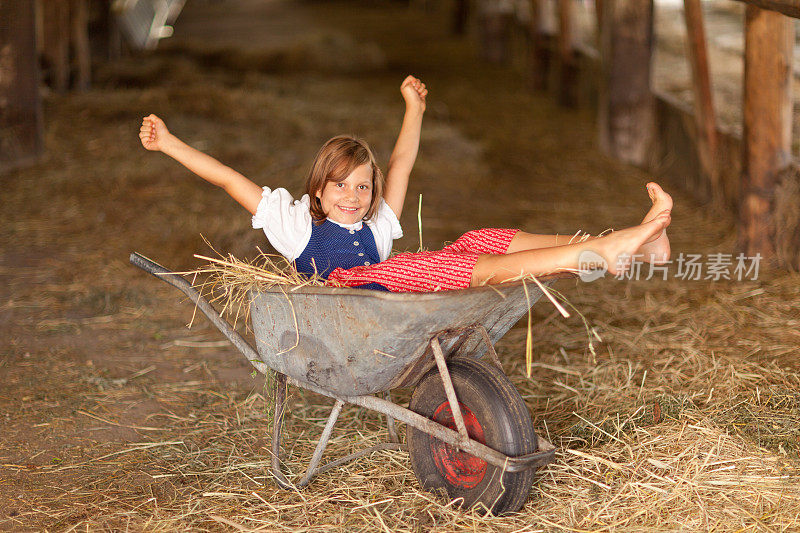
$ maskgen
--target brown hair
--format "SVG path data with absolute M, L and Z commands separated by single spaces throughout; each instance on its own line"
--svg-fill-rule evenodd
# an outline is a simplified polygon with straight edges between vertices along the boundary
M 326 219 L 326 215 L 322 210 L 320 200 L 316 196 L 317 192 L 321 192 L 328 182 L 340 182 L 347 178 L 357 167 L 369 163 L 372 168 L 372 201 L 363 219 L 368 220 L 375 215 L 383 195 L 384 176 L 378 167 L 373 154 L 366 142 L 354 136 L 341 135 L 334 137 L 326 142 L 317 154 L 306 181 L 305 192 L 310 197 L 310 212 L 315 223 L 320 223 Z

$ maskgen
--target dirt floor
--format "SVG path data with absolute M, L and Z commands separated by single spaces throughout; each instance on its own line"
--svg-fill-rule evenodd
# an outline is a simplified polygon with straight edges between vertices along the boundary
M 221 251 L 247 257 L 266 242 L 243 211 L 221 191 L 203 183 L 163 155 L 144 152 L 136 136 L 142 115 L 160 114 L 173 132 L 266 186 L 285 186 L 297 194 L 316 149 L 332 135 L 351 131 L 367 138 L 386 162 L 403 116 L 398 84 L 408 72 L 423 78 L 430 90 L 420 155 L 412 177 L 398 250 L 418 248 L 417 205 L 422 193 L 423 242 L 432 249 L 474 227 L 509 226 L 536 232 L 598 232 L 637 223 L 647 209 L 646 174 L 606 158 L 597 151 L 592 111 L 558 109 L 549 95 L 531 93 L 519 72 L 478 62 L 473 41 L 450 36 L 446 8 L 408 8 L 404 2 L 292 2 L 253 0 L 189 1 L 171 38 L 156 53 L 102 66 L 92 92 L 45 98 L 47 156 L 37 165 L 2 176 L 0 234 L 0 528 L 10 530 L 450 531 L 467 528 L 496 531 L 715 530 L 797 531 L 800 527 L 800 369 L 798 343 L 800 277 L 762 267 L 757 280 L 680 280 L 673 264 L 667 281 L 602 279 L 591 283 L 560 282 L 558 289 L 579 312 L 565 321 L 546 303 L 537 304 L 533 319 L 534 365 L 531 379 L 524 373 L 525 320 L 497 344 L 504 366 L 528 404 L 537 430 L 561 448 L 556 462 L 538 474 L 529 501 L 518 515 L 494 518 L 455 509 L 419 488 L 405 452 L 382 452 L 323 475 L 304 491 L 279 491 L 269 475 L 268 395 L 264 380 L 202 317 L 192 322 L 192 308 L 178 292 L 129 265 L 128 254 L 136 250 L 177 271 L 199 267 L 193 253 L 210 253 L 203 237 Z M 733 220 L 671 189 L 676 203 L 669 232 L 675 254 L 734 253 Z M 331 403 L 323 397 L 293 390 L 284 452 L 287 472 L 302 472 Z M 387 437 L 376 414 L 347 407 L 328 450 L 332 458 Z M 603 341 L 587 332 L 581 314 Z

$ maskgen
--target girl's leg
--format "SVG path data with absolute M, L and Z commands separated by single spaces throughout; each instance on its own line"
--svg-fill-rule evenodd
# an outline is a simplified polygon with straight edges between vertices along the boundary
M 504 282 L 525 275 L 543 275 L 561 271 L 577 271 L 580 267 L 581 255 L 588 252 L 599 255 L 605 262 L 610 273 L 615 274 L 626 269 L 632 255 L 638 251 L 643 244 L 658 237 L 670 222 L 670 211 L 666 210 L 639 226 L 622 230 L 588 241 L 560 246 L 519 251 L 501 255 L 481 255 L 476 262 L 472 274 L 471 286 Z
M 592 236 L 582 236 L 538 234 L 533 234 L 519 231 L 514 237 L 509 245 L 506 253 L 514 253 L 522 251 L 560 246 L 577 243 L 597 238 Z
M 508 247 L 507 253 L 513 253 L 528 250 L 561 246 L 583 242 L 598 238 L 593 236 L 547 235 L 525 233 L 521 231 L 514 236 Z M 669 241 L 665 231 L 651 237 L 650 241 L 644 243 L 634 255 L 646 261 L 656 263 L 663 263 L 669 259 L 670 251 Z M 653 204 L 642 221 L 643 224 L 652 220 L 661 212 L 672 209 L 673 203 L 671 198 L 657 183 L 647 183 L 647 189 Z

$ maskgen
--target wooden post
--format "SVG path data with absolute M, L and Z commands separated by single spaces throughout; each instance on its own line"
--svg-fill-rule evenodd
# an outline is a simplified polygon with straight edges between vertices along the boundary
M 530 46 L 529 54 L 530 60 L 530 66 L 531 84 L 535 90 L 546 90 L 549 72 L 550 58 L 550 54 L 547 45 L 547 38 L 544 32 L 543 0 L 531 0 L 531 15 L 529 32 L 530 36 L 529 42 Z
M 89 0 L 90 11 L 95 19 L 92 28 L 90 35 L 90 50 L 101 61 L 105 60 L 114 61 L 122 58 L 122 38 L 114 15 L 112 12 L 112 0 Z
M 559 31 L 558 36 L 559 76 L 559 85 L 558 100 L 561 105 L 569 107 L 575 106 L 577 102 L 577 59 L 575 53 L 573 35 L 573 11 L 572 0 L 558 0 Z
M 513 11 L 510 5 L 490 0 L 482 0 L 479 4 L 479 24 L 482 50 L 484 58 L 491 63 L 502 64 L 508 60 L 510 30 L 513 17 Z
M 741 182 L 740 233 L 740 244 L 746 255 L 753 256 L 758 252 L 765 258 L 773 257 L 775 250 L 774 242 L 775 226 L 771 215 L 774 207 L 774 192 L 779 172 L 788 166 L 791 156 L 792 91 L 792 50 L 794 39 L 793 21 L 781 14 L 749 5 L 746 9 L 745 28 L 743 169 Z
M 39 81 L 38 58 L 36 48 L 35 15 L 34 0 L 0 0 L 0 21 L 14 21 L 10 24 L 0 24 L 0 172 L 26 163 L 36 158 L 42 151 L 42 116 L 38 85 Z
M 717 164 L 717 130 L 708 63 L 707 49 L 702 8 L 699 0 L 684 0 L 684 14 L 687 31 L 687 49 L 692 71 L 694 112 L 697 129 L 698 154 L 702 170 L 710 184 L 712 196 L 717 204 L 721 204 L 722 193 Z
M 453 24 L 452 28 L 454 34 L 459 35 L 465 34 L 469 13 L 469 0 L 456 0 L 453 7 Z
M 50 72 L 49 80 L 53 89 L 58 92 L 66 92 L 69 85 L 69 0 L 46 0 L 41 3 L 43 10 L 43 21 L 44 25 L 43 34 L 44 39 L 43 46 L 43 53 Z
M 83 91 L 89 89 L 91 80 L 91 63 L 90 48 L 88 34 L 88 11 L 87 0 L 71 0 L 70 7 L 71 37 L 76 67 L 76 73 L 74 86 L 76 90 Z
M 598 43 L 599 41 L 599 37 L 602 25 L 603 7 L 603 0 L 595 0 L 594 4 L 595 8 L 596 25 L 597 29 Z
M 643 165 L 647 160 L 653 135 L 654 119 L 653 101 L 650 89 L 650 76 L 653 41 L 653 0 L 603 0 L 601 38 L 601 74 L 598 109 L 599 142 L 602 149 L 610 155 L 632 164 Z

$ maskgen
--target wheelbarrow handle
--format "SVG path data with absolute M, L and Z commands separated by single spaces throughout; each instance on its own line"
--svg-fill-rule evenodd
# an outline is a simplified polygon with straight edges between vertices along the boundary
M 259 358 L 257 352 L 214 308 L 192 285 L 189 281 L 137 252 L 133 252 L 130 256 L 130 263 L 182 291 L 196 306 L 228 339 L 260 372 L 265 373 L 270 369 Z
M 166 279 L 161 277 L 162 274 L 168 274 L 178 278 L 178 276 L 159 264 L 142 255 L 137 252 L 132 252 L 130 255 L 130 263 L 139 268 L 161 279 Z M 184 282 L 183 278 L 179 278 Z
M 144 256 L 134 251 L 130 256 L 130 263 L 148 273 L 182 291 L 196 304 L 200 301 L 207 302 L 193 286 L 186 279 Z

